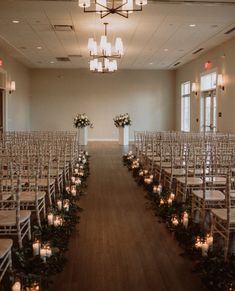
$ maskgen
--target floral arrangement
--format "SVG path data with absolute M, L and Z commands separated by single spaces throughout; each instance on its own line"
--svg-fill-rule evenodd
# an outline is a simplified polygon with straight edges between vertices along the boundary
M 74 127 L 77 128 L 82 128 L 88 126 L 90 126 L 92 129 L 93 125 L 85 113 L 81 114 L 78 114 L 74 119 Z
M 116 127 L 124 127 L 130 125 L 131 125 L 131 121 L 130 117 L 128 113 L 124 113 L 126 114 L 121 114 L 116 116 L 114 119 L 114 123 Z

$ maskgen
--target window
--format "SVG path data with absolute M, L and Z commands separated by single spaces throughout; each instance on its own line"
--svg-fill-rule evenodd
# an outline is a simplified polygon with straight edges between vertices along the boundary
M 186 82 L 181 84 L 181 131 L 184 131 L 189 132 L 190 130 L 190 82 Z

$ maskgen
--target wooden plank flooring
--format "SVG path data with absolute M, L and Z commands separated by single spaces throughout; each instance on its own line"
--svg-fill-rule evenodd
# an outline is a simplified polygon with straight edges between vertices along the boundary
M 91 156 L 91 175 L 88 181 L 88 194 L 81 199 L 80 206 L 85 209 L 81 214 L 81 221 L 71 239 L 68 255 L 69 260 L 63 272 L 57 276 L 52 290 L 63 291 L 168 291 L 201 291 L 203 288 L 198 277 L 191 272 L 192 262 L 178 255 L 182 252 L 164 224 L 159 224 L 152 211 L 146 208 L 146 202 L 143 189 L 137 186 L 128 170 L 121 165 L 122 149 L 115 143 L 108 142 L 104 143 L 89 143 L 89 152 Z

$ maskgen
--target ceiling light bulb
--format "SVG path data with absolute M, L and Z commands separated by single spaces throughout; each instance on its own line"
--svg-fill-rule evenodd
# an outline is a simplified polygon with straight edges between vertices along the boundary
M 86 8 L 90 7 L 91 3 L 90 4 L 90 0 L 79 0 L 78 3 L 79 7 Z
M 169 51 L 169 49 L 165 48 L 164 50 L 165 52 Z
M 98 62 L 98 72 L 103 72 L 102 63 L 103 62 Z
M 43 48 L 40 46 L 38 46 L 37 49 L 40 50 Z
M 112 52 L 111 45 L 111 43 L 108 43 L 106 44 L 105 53 L 106 56 L 111 56 Z
M 124 11 L 128 11 L 128 14 L 130 14 L 134 12 L 129 10 L 133 10 L 133 0 L 123 0 L 123 4 L 124 4 L 122 7 L 123 12 Z
M 13 20 L 12 23 L 17 24 L 21 22 L 18 20 Z
M 96 13 L 101 13 L 103 11 L 107 11 L 107 7 L 106 9 L 107 5 L 106 0 L 96 0 Z
M 122 55 L 124 54 L 123 43 L 121 38 L 119 37 L 117 37 L 115 43 L 115 52 L 118 54 Z
M 107 41 L 107 36 L 106 35 L 102 35 L 101 37 L 100 44 L 100 49 L 101 51 L 106 49 Z
M 112 62 L 113 64 L 113 68 L 115 72 L 117 69 L 117 60 L 113 60 Z
M 192 27 L 196 27 L 196 24 L 191 24 L 188 26 Z
M 89 38 L 88 41 L 88 49 L 90 52 L 93 51 L 94 45 L 94 39 L 93 38 Z

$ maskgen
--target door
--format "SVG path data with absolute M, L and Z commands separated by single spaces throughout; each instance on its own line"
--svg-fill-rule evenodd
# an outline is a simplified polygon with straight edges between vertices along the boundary
M 4 92 L 1 88 L 0 91 L 0 132 L 3 132 L 3 105 L 4 107 L 3 100 L 3 96 Z
M 202 92 L 201 99 L 201 131 L 211 132 L 215 132 L 217 124 L 216 115 L 217 110 L 216 109 L 216 91 L 214 90 L 210 90 L 212 91 L 206 91 Z

